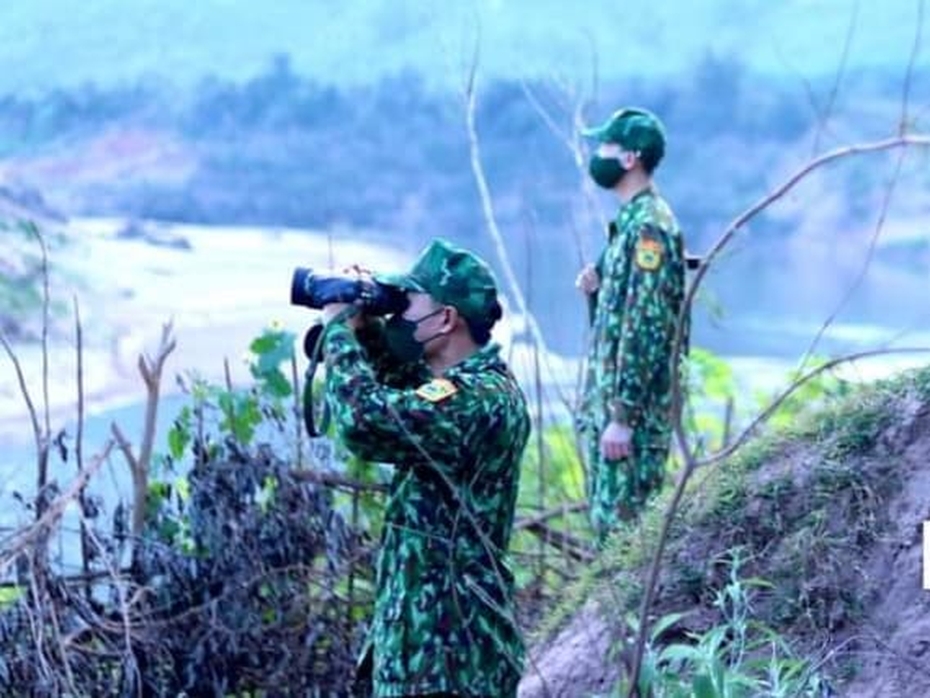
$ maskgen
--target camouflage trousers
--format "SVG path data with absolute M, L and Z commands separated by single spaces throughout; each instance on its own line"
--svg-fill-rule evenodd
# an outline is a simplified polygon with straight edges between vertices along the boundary
M 662 487 L 669 450 L 668 446 L 657 446 L 655 439 L 645 439 L 635 431 L 630 456 L 619 460 L 607 460 L 600 455 L 599 437 L 591 435 L 588 446 L 589 477 L 588 482 L 589 518 L 600 547 L 608 536 L 622 521 L 636 518 L 650 497 Z

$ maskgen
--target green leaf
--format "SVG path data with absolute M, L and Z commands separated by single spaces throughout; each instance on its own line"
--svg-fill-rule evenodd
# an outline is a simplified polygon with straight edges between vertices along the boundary
M 655 693 L 657 674 L 655 662 L 648 652 L 640 665 L 640 671 L 638 684 L 640 695 L 649 696 Z
M 4 609 L 16 603 L 23 595 L 23 588 L 18 586 L 12 586 L 8 587 L 0 587 L 0 609 Z
M 694 676 L 692 680 L 692 692 L 694 698 L 720 698 L 713 681 L 710 675 L 703 673 Z
M 283 398 L 292 395 L 292 388 L 291 384 L 282 371 L 276 369 L 273 371 L 263 375 L 265 392 L 273 397 Z
M 250 366 L 250 370 L 254 378 L 260 382 L 263 391 L 275 397 L 288 397 L 292 392 L 292 387 L 281 368 L 282 363 L 290 363 L 294 357 L 294 348 L 295 334 L 277 329 L 267 329 L 251 343 L 250 348 L 255 357 Z
M 190 499 L 190 484 L 188 478 L 181 476 L 175 482 L 175 488 L 179 501 L 186 502 Z
M 653 642 L 654 642 L 667 630 L 672 626 L 677 623 L 683 618 L 692 612 L 688 611 L 686 612 L 682 612 L 670 613 L 657 620 L 652 629 L 650 636 Z
M 659 659 L 660 663 L 678 663 L 685 664 L 689 663 L 696 664 L 700 661 L 701 653 L 695 648 L 691 646 L 683 644 L 673 644 L 662 649 L 659 655 Z
M 255 431 L 256 426 L 260 423 L 262 418 L 260 409 L 256 398 L 249 393 L 227 392 L 219 393 L 218 402 L 223 415 L 220 428 L 232 434 L 239 443 L 246 445 L 250 443 Z
M 262 486 L 256 495 L 256 501 L 262 513 L 267 513 L 271 505 L 274 501 L 278 486 L 278 482 L 277 478 L 271 475 L 267 475 L 263 480 Z
M 169 430 L 168 435 L 168 442 L 169 452 L 172 458 L 176 460 L 180 460 L 191 440 L 191 431 L 190 427 L 191 417 L 191 409 L 186 405 L 181 411 Z

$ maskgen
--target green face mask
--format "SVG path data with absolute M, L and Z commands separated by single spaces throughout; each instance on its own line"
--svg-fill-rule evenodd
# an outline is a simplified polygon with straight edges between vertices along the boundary
M 425 344 L 441 334 L 440 332 L 422 342 L 416 339 L 414 335 L 419 324 L 425 320 L 443 311 L 443 306 L 415 320 L 409 320 L 403 317 L 401 313 L 395 313 L 385 324 L 385 338 L 388 349 L 393 356 L 403 363 L 409 363 L 417 361 L 423 357 Z
M 597 155 L 593 155 L 589 162 L 589 173 L 594 181 L 601 187 L 607 189 L 612 189 L 619 183 L 626 171 L 623 167 L 618 159 L 601 157 Z

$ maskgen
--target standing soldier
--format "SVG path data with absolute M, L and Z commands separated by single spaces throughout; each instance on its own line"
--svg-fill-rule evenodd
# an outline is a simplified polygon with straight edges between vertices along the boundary
M 377 590 L 374 614 L 359 676 L 376 696 L 515 696 L 523 665 L 524 647 L 514 614 L 513 577 L 506 561 L 518 489 L 520 460 L 529 435 L 529 418 L 523 393 L 489 336 L 501 313 L 494 278 L 487 264 L 471 253 L 438 239 L 424 249 L 409 274 L 377 279 L 407 291 L 409 306 L 386 321 L 349 314 L 344 304 L 324 307 L 328 399 L 337 433 L 351 452 L 361 458 L 396 465 L 386 506 L 384 529 L 376 574 Z
M 655 187 L 652 174 L 665 152 L 665 130 L 657 116 L 643 109 L 627 108 L 616 111 L 605 124 L 582 133 L 599 144 L 590 161 L 589 174 L 600 187 L 615 192 L 621 205 L 609 228 L 607 242 L 596 265 L 588 265 L 579 274 L 575 285 L 588 297 L 592 326 L 592 337 L 580 423 L 588 447 L 590 518 L 601 545 L 620 519 L 635 517 L 648 499 L 662 484 L 670 444 L 673 344 L 685 290 L 685 267 L 683 237 L 672 211 Z

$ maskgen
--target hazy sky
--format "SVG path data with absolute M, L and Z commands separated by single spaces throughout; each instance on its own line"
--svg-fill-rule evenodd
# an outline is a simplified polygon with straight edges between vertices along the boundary
M 643 73 L 659 75 L 681 70 L 708 52 L 732 55 L 759 69 L 812 76 L 837 70 L 849 34 L 849 65 L 906 65 L 914 42 L 922 0 L 520 0 L 88 0 L 9 0 L 0 15 L 0 92 L 91 82 L 131 81 L 141 73 L 157 73 L 184 83 L 210 73 L 242 78 L 261 70 L 275 53 L 288 52 L 298 72 L 331 81 L 364 81 L 408 67 L 423 72 L 432 83 L 457 84 L 480 27 L 483 69 L 489 73 L 527 76 L 542 73 L 579 81 L 593 74 L 595 64 L 601 78 Z M 929 47 L 918 55 L 921 66 L 930 65 Z

